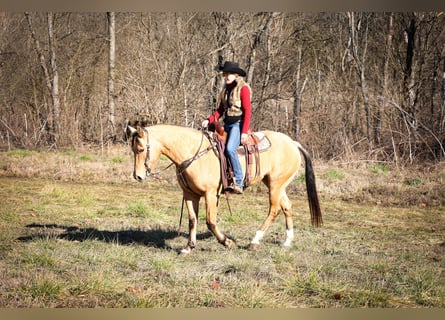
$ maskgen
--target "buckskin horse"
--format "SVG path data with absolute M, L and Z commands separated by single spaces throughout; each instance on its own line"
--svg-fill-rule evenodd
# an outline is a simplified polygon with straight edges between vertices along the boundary
M 126 131 L 134 157 L 134 166 L 133 177 L 138 181 L 145 180 L 158 161 L 161 155 L 167 156 L 175 165 L 179 184 L 183 191 L 183 196 L 188 213 L 189 225 L 189 239 L 186 247 L 181 250 L 181 254 L 189 254 L 196 244 L 197 228 L 197 220 L 200 198 L 205 197 L 207 227 L 222 245 L 229 247 L 235 246 L 234 242 L 221 232 L 216 223 L 217 210 L 222 188 L 222 183 L 219 159 L 213 150 L 211 141 L 205 137 L 202 131 L 193 128 L 161 124 L 161 125 L 146 126 L 142 124 L 128 125 Z M 322 217 L 317 192 L 313 167 L 308 153 L 299 143 L 282 133 L 271 131 L 261 131 L 269 140 L 271 145 L 268 150 L 260 153 L 261 174 L 251 180 L 251 185 L 262 181 L 269 189 L 269 214 L 251 241 L 249 249 L 256 249 L 268 228 L 282 210 L 285 216 L 286 232 L 286 237 L 282 245 L 287 247 L 291 246 L 294 236 L 292 214 L 292 205 L 285 190 L 296 174 L 302 162 L 301 153 L 305 159 L 305 179 L 312 225 L 318 227 L 322 225 Z M 245 161 L 240 161 L 245 172 Z

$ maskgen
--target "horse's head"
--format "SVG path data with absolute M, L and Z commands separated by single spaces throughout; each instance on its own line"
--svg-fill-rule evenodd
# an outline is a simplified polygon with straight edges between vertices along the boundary
M 127 126 L 127 135 L 130 139 L 129 138 L 131 148 L 134 154 L 134 169 L 133 176 L 136 180 L 141 181 L 145 180 L 147 176 L 151 171 L 150 166 L 150 147 L 148 130 L 144 127 L 137 125 L 136 128 L 131 126 Z

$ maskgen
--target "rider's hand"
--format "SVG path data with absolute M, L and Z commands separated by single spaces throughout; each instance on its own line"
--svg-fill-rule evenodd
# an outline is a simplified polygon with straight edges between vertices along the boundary
M 209 124 L 209 120 L 207 119 L 203 121 L 202 124 L 202 128 L 207 128 Z
M 241 144 L 246 144 L 248 140 L 248 134 L 246 133 L 242 133 L 241 136 Z

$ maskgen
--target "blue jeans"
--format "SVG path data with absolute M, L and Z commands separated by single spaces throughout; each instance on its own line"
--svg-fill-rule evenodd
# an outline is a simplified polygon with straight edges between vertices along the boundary
M 243 187 L 243 174 L 241 164 L 240 164 L 236 150 L 240 144 L 241 132 L 241 126 L 239 122 L 228 125 L 224 124 L 224 128 L 228 135 L 227 139 L 225 152 L 231 163 L 234 174 L 234 177 L 237 185 Z

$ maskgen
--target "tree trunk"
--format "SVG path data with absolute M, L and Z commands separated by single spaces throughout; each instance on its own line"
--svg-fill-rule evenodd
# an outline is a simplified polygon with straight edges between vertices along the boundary
M 354 12 L 348 12 L 349 25 L 350 29 L 350 40 L 352 54 L 357 70 L 362 97 L 364 106 L 366 121 L 366 134 L 368 142 L 372 144 L 371 137 L 371 113 L 369 100 L 368 93 L 367 83 L 365 75 L 366 61 L 367 48 L 368 42 L 367 43 L 368 31 L 368 22 L 366 18 L 365 24 L 365 28 L 363 36 L 363 47 L 361 48 L 361 52 L 359 52 L 359 42 L 360 38 L 358 32 L 361 28 L 361 18 L 357 22 Z
M 300 133 L 300 125 L 301 103 L 301 97 L 305 87 L 307 79 L 306 78 L 300 87 L 301 70 L 302 60 L 302 48 L 301 44 L 298 48 L 298 53 L 297 68 L 295 78 L 296 83 L 295 84 L 293 92 L 294 103 L 293 107 L 292 126 L 292 132 L 294 136 L 294 139 L 297 139 Z
M 112 140 L 114 141 L 116 137 L 115 126 L 115 94 L 114 90 L 115 74 L 115 12 L 107 12 L 108 29 L 109 43 L 109 52 L 108 75 L 108 94 L 109 122 L 109 128 Z
M 445 58 L 443 62 L 442 76 L 441 95 L 441 104 L 440 121 L 439 132 L 441 132 L 445 130 Z
M 54 142 L 57 143 L 59 139 L 60 131 L 60 103 L 59 94 L 58 73 L 56 61 L 56 46 L 54 38 L 53 29 L 53 13 L 47 13 L 48 29 L 49 48 L 52 76 L 51 97 L 53 106 L 52 110 L 53 118 L 53 128 L 52 126 Z
M 38 40 L 33 26 L 31 17 L 29 13 L 25 13 L 30 33 L 36 47 L 36 50 L 41 67 L 45 77 L 46 85 L 51 95 L 52 106 L 48 116 L 50 132 L 50 143 L 57 143 L 59 138 L 60 104 L 59 94 L 58 75 L 56 60 L 56 46 L 53 31 L 53 13 L 47 13 L 47 21 L 48 39 L 50 59 L 51 69 L 51 75 L 46 65 L 45 59 L 40 44 Z
M 247 80 L 248 84 L 253 82 L 254 65 L 255 64 L 256 52 L 258 46 L 262 35 L 267 32 L 274 18 L 278 16 L 281 13 L 277 12 L 272 12 L 274 13 L 267 13 L 257 31 L 254 37 L 253 42 L 251 46 L 251 50 L 247 67 Z
M 404 103 L 405 109 L 410 117 L 408 118 L 403 117 L 408 133 L 408 138 L 409 158 L 411 163 L 413 162 L 416 152 L 416 143 L 417 121 L 415 109 L 416 100 L 416 96 L 414 88 L 415 82 L 415 76 L 416 62 L 414 58 L 415 52 L 415 39 L 417 28 L 415 14 L 413 13 L 410 18 L 409 25 L 405 28 L 406 42 L 406 59 L 404 79 L 404 89 L 405 99 Z
M 48 69 L 46 65 L 45 58 L 42 51 L 39 40 L 37 38 L 34 27 L 32 21 L 31 15 L 27 12 L 25 12 L 25 16 L 27 21 L 29 30 L 36 49 L 36 51 L 41 68 L 44 75 L 46 86 L 49 92 L 52 92 L 52 87 L 50 75 Z M 50 135 L 52 134 L 51 129 L 52 131 L 53 125 L 53 119 L 51 109 L 47 115 L 48 127 L 48 131 Z
M 386 47 L 384 59 L 383 72 L 383 79 L 381 91 L 383 96 L 388 97 L 388 76 L 389 60 L 392 48 L 392 41 L 394 30 L 393 22 L 393 18 L 394 14 L 390 13 L 388 20 L 388 31 L 386 37 Z M 380 146 L 381 140 L 382 116 L 385 104 L 387 104 L 383 101 L 381 101 L 378 106 L 377 114 L 375 118 L 374 129 L 374 142 Z

